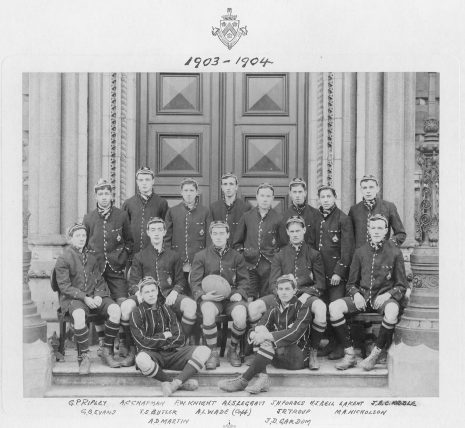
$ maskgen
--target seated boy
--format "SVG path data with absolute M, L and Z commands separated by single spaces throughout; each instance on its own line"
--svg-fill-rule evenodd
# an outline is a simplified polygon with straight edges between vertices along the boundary
M 69 313 L 73 319 L 74 333 L 81 359 L 79 370 L 79 374 L 84 375 L 89 373 L 90 369 L 89 346 L 89 330 L 86 323 L 86 318 L 91 312 L 100 314 L 108 318 L 105 323 L 105 330 L 104 345 L 102 357 L 105 363 L 111 367 L 120 367 L 119 363 L 113 359 L 112 355 L 114 340 L 119 331 L 121 314 L 119 306 L 111 299 L 108 287 L 100 272 L 96 257 L 93 253 L 85 247 L 87 236 L 86 227 L 79 222 L 70 227 L 68 234 L 70 244 L 58 258 L 55 267 L 55 272 L 57 284 L 60 290 L 60 304 L 63 314 Z
M 182 262 L 178 253 L 166 247 L 163 243 L 164 238 L 166 234 L 166 226 L 163 219 L 157 217 L 148 219 L 146 230 L 149 240 L 148 245 L 141 251 L 135 255 L 129 277 L 129 294 L 138 296 L 134 301 L 133 307 L 135 307 L 138 299 L 140 300 L 140 296 L 138 284 L 142 278 L 149 276 L 153 277 L 158 283 L 162 293 L 166 299 L 165 304 L 171 307 L 178 316 L 182 317 L 181 323 L 184 335 L 188 338 L 195 323 L 197 306 L 195 301 L 185 295 L 187 286 L 182 267 Z
M 391 240 L 387 240 L 389 225 L 387 218 L 380 214 L 376 214 L 368 219 L 369 231 L 369 240 L 355 251 L 350 270 L 349 277 L 346 287 L 346 297 L 334 301 L 329 305 L 330 321 L 339 340 L 344 346 L 345 355 L 343 360 L 336 365 L 336 369 L 343 370 L 356 366 L 356 361 L 350 331 L 346 323 L 345 315 L 357 313 L 362 311 L 377 312 L 383 315 L 383 319 L 375 346 L 370 354 L 360 365 L 367 371 L 373 369 L 384 347 L 391 342 L 395 326 L 398 321 L 400 303 L 407 289 L 407 282 L 402 252 Z
M 161 387 L 164 396 L 169 396 L 179 389 L 194 390 L 198 388 L 198 382 L 190 378 L 202 368 L 210 355 L 210 349 L 205 346 L 185 346 L 185 338 L 178 320 L 171 308 L 165 304 L 165 299 L 156 281 L 151 277 L 146 277 L 139 284 L 139 289 L 143 302 L 131 312 L 130 323 L 131 332 L 137 349 L 136 362 L 137 367 L 145 376 L 153 378 L 162 382 Z M 163 369 L 181 370 L 181 372 L 174 378 Z
M 207 369 L 213 370 L 220 365 L 219 356 L 217 348 L 217 328 L 215 320 L 216 316 L 224 312 L 233 319 L 231 331 L 231 343 L 228 353 L 228 358 L 232 366 L 237 367 L 242 366 L 238 351 L 240 339 L 246 331 L 248 286 L 248 273 L 243 256 L 228 246 L 227 243 L 230 236 L 228 223 L 221 221 L 215 221 L 210 224 L 209 229 L 212 245 L 196 254 L 193 262 L 190 280 L 193 297 L 198 300 L 203 318 L 202 330 L 207 344 L 212 351 L 211 356 L 205 365 Z M 207 275 L 221 275 L 230 285 L 232 290 L 229 298 L 225 299 L 213 291 L 205 293 L 201 287 L 202 281 Z
M 312 316 L 309 304 L 301 302 L 296 296 L 297 285 L 294 275 L 282 275 L 277 281 L 277 299 L 278 305 L 270 308 L 250 334 L 249 339 L 259 348 L 246 372 L 237 378 L 227 380 L 223 380 L 218 383 L 219 388 L 227 392 L 232 392 L 244 390 L 253 394 L 268 391 L 270 386 L 270 381 L 266 372 L 266 366 L 271 362 L 275 367 L 293 370 L 303 369 L 307 364 L 308 354 L 308 331 Z M 254 382 L 250 383 L 257 374 L 258 376 Z

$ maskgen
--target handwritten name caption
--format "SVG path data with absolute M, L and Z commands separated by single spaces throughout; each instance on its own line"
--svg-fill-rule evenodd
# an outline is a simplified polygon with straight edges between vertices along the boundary
M 68 401 L 68 407 L 76 407 L 80 409 L 79 413 L 84 416 L 113 416 L 117 414 L 117 410 L 113 408 L 108 408 L 108 404 L 107 400 L 99 400 L 83 398 L 84 399 L 74 399 Z

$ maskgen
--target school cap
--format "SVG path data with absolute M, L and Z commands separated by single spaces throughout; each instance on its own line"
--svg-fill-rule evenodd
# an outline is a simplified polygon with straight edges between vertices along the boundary
M 83 223 L 76 222 L 78 223 L 75 223 L 68 228 L 67 233 L 68 237 L 72 237 L 75 231 L 82 229 L 82 230 L 86 230 L 87 233 L 87 230 Z
M 288 218 L 286 222 L 286 229 L 288 228 L 290 224 L 295 223 L 301 224 L 304 228 L 306 227 L 305 222 L 303 218 L 299 216 L 292 216 Z
M 94 187 L 94 192 L 96 192 L 99 190 L 107 188 L 111 191 L 112 191 L 112 187 L 111 183 L 107 180 L 103 178 L 100 178 Z
M 320 192 L 324 190 L 331 190 L 334 196 L 336 197 L 337 194 L 335 188 L 327 184 L 323 184 L 325 185 L 320 185 L 317 190 L 318 197 L 319 195 L 320 197 Z
M 229 234 L 229 226 L 227 222 L 223 221 L 212 221 L 209 226 L 209 233 L 211 234 L 213 228 L 216 227 L 222 227 L 226 228 L 226 229 Z
M 158 217 L 152 217 L 148 220 L 147 225 L 146 227 L 148 231 L 150 225 L 152 224 L 156 224 L 158 223 L 163 224 L 163 225 L 166 230 L 166 225 L 164 220 Z
M 259 186 L 257 188 L 257 195 L 259 191 L 261 189 L 271 189 L 274 195 L 274 190 L 273 186 L 269 183 L 264 182 L 264 183 L 259 184 Z
M 371 174 L 369 175 L 365 175 L 361 178 L 360 182 L 360 186 L 363 181 L 375 181 L 378 186 L 379 184 L 377 177 Z
M 153 179 L 154 177 L 155 179 L 155 175 L 154 173 L 149 167 L 143 166 L 144 167 L 140 167 L 138 171 L 136 173 L 136 178 L 137 178 L 139 174 L 144 174 L 151 175 Z
M 137 284 L 139 288 L 140 291 L 142 291 L 143 287 L 149 285 L 154 285 L 158 287 L 159 286 L 159 282 L 154 279 L 154 278 L 150 276 L 145 276 L 147 277 L 142 278 L 140 282 Z
M 230 172 L 226 173 L 221 176 L 221 180 L 229 178 L 234 178 L 236 182 L 237 185 L 238 181 L 238 178 L 234 173 Z
M 294 177 L 289 184 L 289 188 L 290 190 L 293 186 L 302 185 L 305 191 L 307 189 L 307 185 L 305 181 L 301 178 L 299 177 Z

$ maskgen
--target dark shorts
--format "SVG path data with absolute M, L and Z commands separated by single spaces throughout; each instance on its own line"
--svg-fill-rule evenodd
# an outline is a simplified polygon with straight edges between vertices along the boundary
M 103 277 L 107 283 L 110 291 L 111 298 L 115 301 L 120 298 L 128 298 L 128 286 L 127 281 L 124 275 L 124 271 L 119 273 L 114 271 L 107 265 L 103 273 Z
M 372 308 L 372 307 L 367 304 L 367 310 L 363 311 L 358 310 L 356 306 L 352 297 L 345 297 L 341 300 L 344 300 L 346 302 L 348 309 L 349 309 L 348 314 L 355 314 L 363 312 L 372 313 L 377 313 L 381 315 L 385 314 L 384 313 L 384 310 L 387 304 L 392 303 L 394 303 L 398 306 L 399 310 L 399 314 L 401 309 L 400 305 L 398 301 L 394 299 L 389 299 L 382 305 L 377 309 Z
M 329 279 L 326 279 L 326 288 L 324 298 L 326 304 L 328 304 L 334 301 L 345 297 L 346 286 L 346 282 L 342 280 L 340 281 L 339 285 L 335 286 L 332 286 Z
M 184 367 L 191 357 L 197 346 L 184 346 L 174 350 L 151 351 L 145 350 L 140 351 L 147 353 L 153 360 L 157 362 L 159 366 L 163 369 L 180 370 L 180 371 L 184 369 Z
M 238 306 L 244 306 L 247 314 L 247 309 L 248 305 L 246 304 L 248 303 L 243 300 L 238 302 L 231 302 L 228 300 L 223 300 L 225 301 L 218 302 L 214 302 L 210 301 L 210 303 L 213 303 L 218 310 L 220 315 L 221 314 L 225 314 L 229 316 L 231 316 L 231 314 L 234 308 Z M 204 304 L 208 302 L 206 301 L 201 301 L 200 306 L 200 307 Z
M 74 299 L 69 303 L 68 313 L 72 315 L 73 311 L 78 309 L 82 309 L 85 311 L 86 317 L 90 314 L 96 314 L 105 318 L 108 316 L 108 309 L 111 304 L 115 304 L 115 301 L 108 297 L 102 297 L 102 304 L 98 308 L 94 309 L 90 309 L 84 302 L 80 300 Z
M 276 352 L 274 357 L 271 364 L 275 367 L 290 370 L 298 370 L 306 367 L 308 357 L 305 352 L 301 350 L 297 344 L 292 345 L 280 348 L 276 348 Z
M 271 263 L 262 256 L 261 256 L 257 266 L 251 269 L 248 269 L 249 275 L 249 282 L 250 288 L 249 295 L 255 298 L 263 296 L 270 294 L 269 283 L 269 278 L 271 270 Z

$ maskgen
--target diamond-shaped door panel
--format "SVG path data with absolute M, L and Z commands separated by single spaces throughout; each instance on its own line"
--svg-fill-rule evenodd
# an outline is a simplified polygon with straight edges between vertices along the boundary
M 286 75 L 272 75 L 268 76 L 260 75 L 247 75 L 246 80 L 246 105 L 245 114 L 286 114 L 288 110 L 287 93 L 287 83 Z
M 172 75 L 160 74 L 159 103 L 159 113 L 193 113 L 200 112 L 200 75 Z
M 158 137 L 158 171 L 160 175 L 185 175 L 191 176 L 200 174 L 200 135 L 168 135 L 160 134 Z
M 287 135 L 267 136 L 245 136 L 244 138 L 244 176 L 259 175 L 281 176 L 287 174 Z

